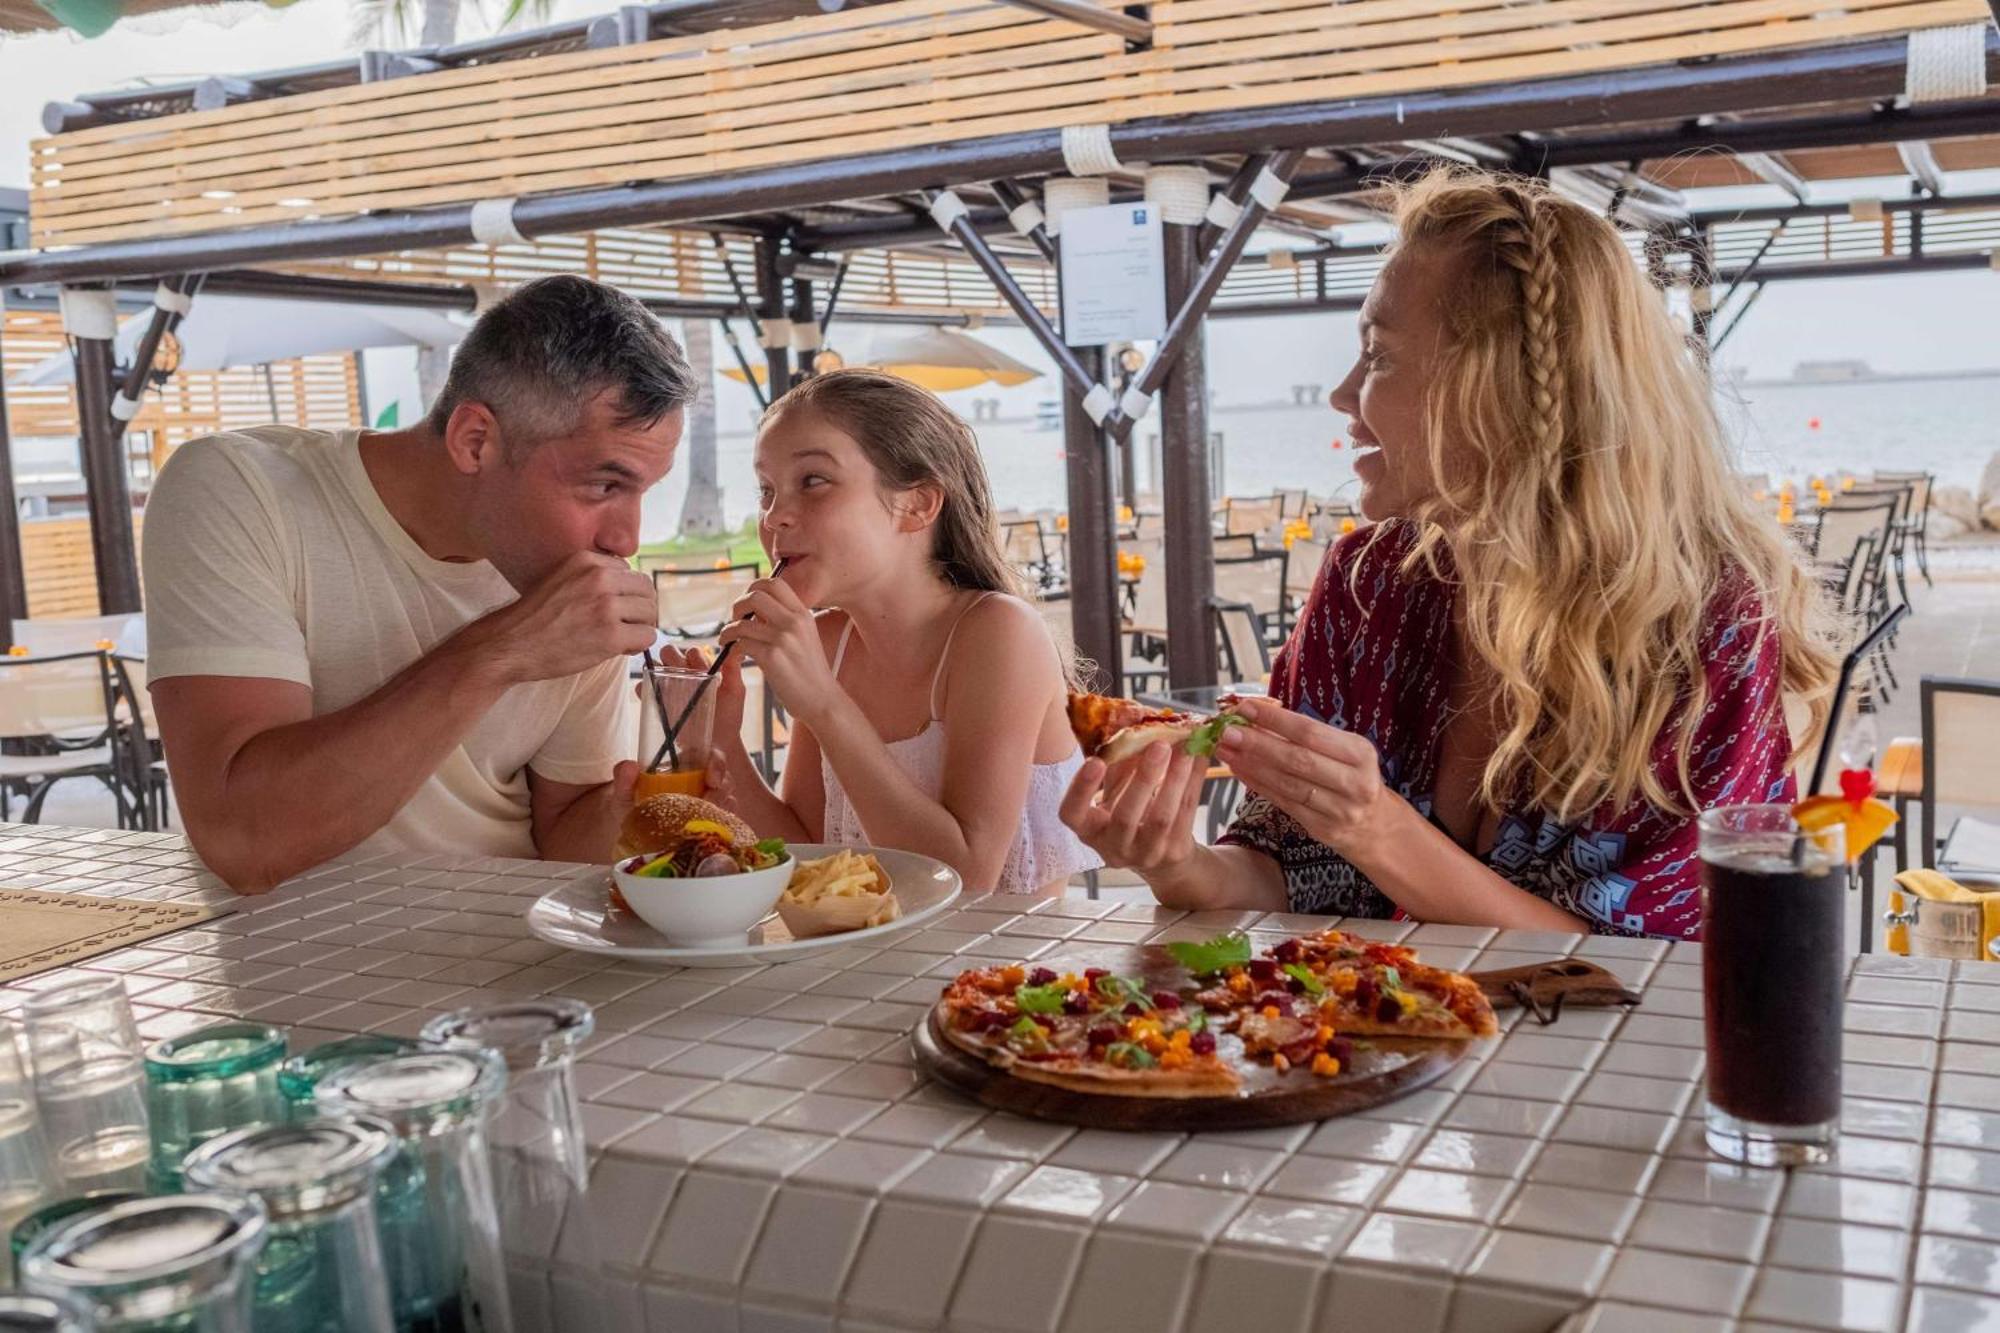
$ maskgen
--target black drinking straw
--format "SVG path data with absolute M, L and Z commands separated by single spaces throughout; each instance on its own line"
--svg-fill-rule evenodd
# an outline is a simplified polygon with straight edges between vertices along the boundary
M 679 731 L 685 726 L 709 685 L 719 673 L 730 652 L 739 641 L 732 641 L 721 649 L 679 715 L 667 730 L 662 743 L 649 765 L 648 771 L 657 771 L 662 760 L 672 753 L 678 763 L 676 744 Z M 782 574 L 788 563 L 789 557 L 780 559 L 774 564 L 770 577 L 775 578 Z M 742 618 L 746 621 L 754 619 L 754 614 L 747 614 Z
M 652 698 L 665 738 L 665 748 L 673 767 L 678 767 L 678 757 L 674 745 L 674 731 L 666 712 L 666 706 L 657 684 L 652 680 L 652 674 L 660 669 L 649 648 L 643 651 L 643 661 L 648 673 L 647 680 L 647 689 Z M 657 771 L 660 756 L 656 755 L 647 772 Z

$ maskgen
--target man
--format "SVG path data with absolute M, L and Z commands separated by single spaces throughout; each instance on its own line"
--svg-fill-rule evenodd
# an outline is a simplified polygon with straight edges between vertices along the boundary
M 608 287 L 568 275 L 530 283 L 486 311 L 456 353 L 444 391 L 420 426 L 386 433 L 265 427 L 204 438 L 179 449 L 152 489 L 144 535 L 150 688 L 185 827 L 200 856 L 238 892 L 259 893 L 329 858 L 356 849 L 595 860 L 608 856 L 637 770 L 629 761 L 627 658 L 652 643 L 657 615 L 652 583 L 627 565 L 638 544 L 641 495 L 669 471 L 696 384 L 678 346 L 640 304 Z

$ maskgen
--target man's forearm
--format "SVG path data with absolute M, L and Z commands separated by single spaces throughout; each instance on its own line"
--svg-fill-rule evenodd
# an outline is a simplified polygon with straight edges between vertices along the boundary
M 258 892 L 356 846 L 390 821 L 505 692 L 506 685 L 481 664 L 480 655 L 448 641 L 360 701 L 338 711 L 270 729 L 249 739 L 227 761 L 213 809 L 184 811 L 196 850 L 238 891 Z

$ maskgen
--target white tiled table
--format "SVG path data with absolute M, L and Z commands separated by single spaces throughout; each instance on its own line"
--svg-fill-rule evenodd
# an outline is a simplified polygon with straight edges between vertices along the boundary
M 581 867 L 435 857 L 329 865 L 219 921 L 81 964 L 126 975 L 145 1033 L 159 1038 L 229 1015 L 289 1025 L 295 1048 L 358 1030 L 413 1034 L 432 1012 L 537 992 L 594 1004 L 599 1028 L 577 1071 L 596 1162 L 592 1199 L 608 1275 L 587 1275 L 566 1233 L 555 1278 L 609 1293 L 621 1328 L 801 1333 L 819 1329 L 1095 1330 L 1226 1333 L 1393 1328 L 1399 1333 L 1712 1329 L 2000 1329 L 2000 966 L 1862 958 L 1849 989 L 1845 1131 L 1838 1168 L 1790 1175 L 1714 1164 L 1700 1141 L 1699 959 L 1690 947 L 1594 938 L 1577 948 L 1645 993 L 1637 1012 L 1572 1010 L 1550 1029 L 1509 1014 L 1505 1034 L 1439 1085 L 1366 1114 L 1297 1129 L 1193 1136 L 1080 1131 L 987 1112 L 913 1072 L 904 1037 L 944 979 L 963 966 L 1058 954 L 1065 942 L 1202 937 L 1229 926 L 1292 933 L 1323 919 L 1177 912 L 1075 900 L 1031 906 L 978 899 L 880 949 L 850 946 L 783 966 L 707 971 L 604 962 L 542 944 L 524 930 L 527 905 Z M 0 885 L 203 900 L 228 898 L 174 836 L 0 825 Z M 1362 922 L 1355 928 L 1421 945 L 1428 961 L 1464 968 L 1514 965 L 1569 948 L 1567 937 Z M 7 1008 L 57 972 L 4 992 Z

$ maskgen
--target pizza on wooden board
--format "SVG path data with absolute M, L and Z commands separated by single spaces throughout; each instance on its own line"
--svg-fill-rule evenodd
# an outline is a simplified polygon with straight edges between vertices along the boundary
M 1165 946 L 1191 979 L 1178 988 L 1148 990 L 1136 979 L 1098 968 L 1070 971 L 1020 965 L 967 970 L 948 985 L 936 1009 L 937 1027 L 947 1041 L 1016 1076 L 1083 1092 L 1150 1097 L 1233 1096 L 1242 1086 L 1237 1059 L 1330 1079 L 1352 1064 L 1355 1038 L 1410 1037 L 1457 1041 L 1494 1034 L 1498 1028 L 1488 999 L 1471 978 L 1422 964 L 1409 949 L 1327 929 L 1253 954 L 1249 938 L 1238 931 L 1203 943 L 1182 942 Z
M 1189 755 L 1204 756 L 1211 754 L 1223 729 L 1247 721 L 1225 706 L 1211 718 L 1164 709 L 1149 708 L 1134 701 L 1095 694 L 1070 693 L 1068 704 L 1069 721 L 1083 754 L 1114 764 L 1137 755 L 1153 743 L 1164 742 L 1183 748 Z
M 1061 973 L 1049 968 L 1012 965 L 963 971 L 946 989 L 937 1009 L 946 1040 L 1019 1077 L 1080 1091 L 1159 1097 L 1232 1095 L 1241 1083 L 1236 1071 L 1221 1059 L 1206 1008 L 1188 1004 L 1173 992 L 1147 992 L 1138 980 L 1097 968 Z

